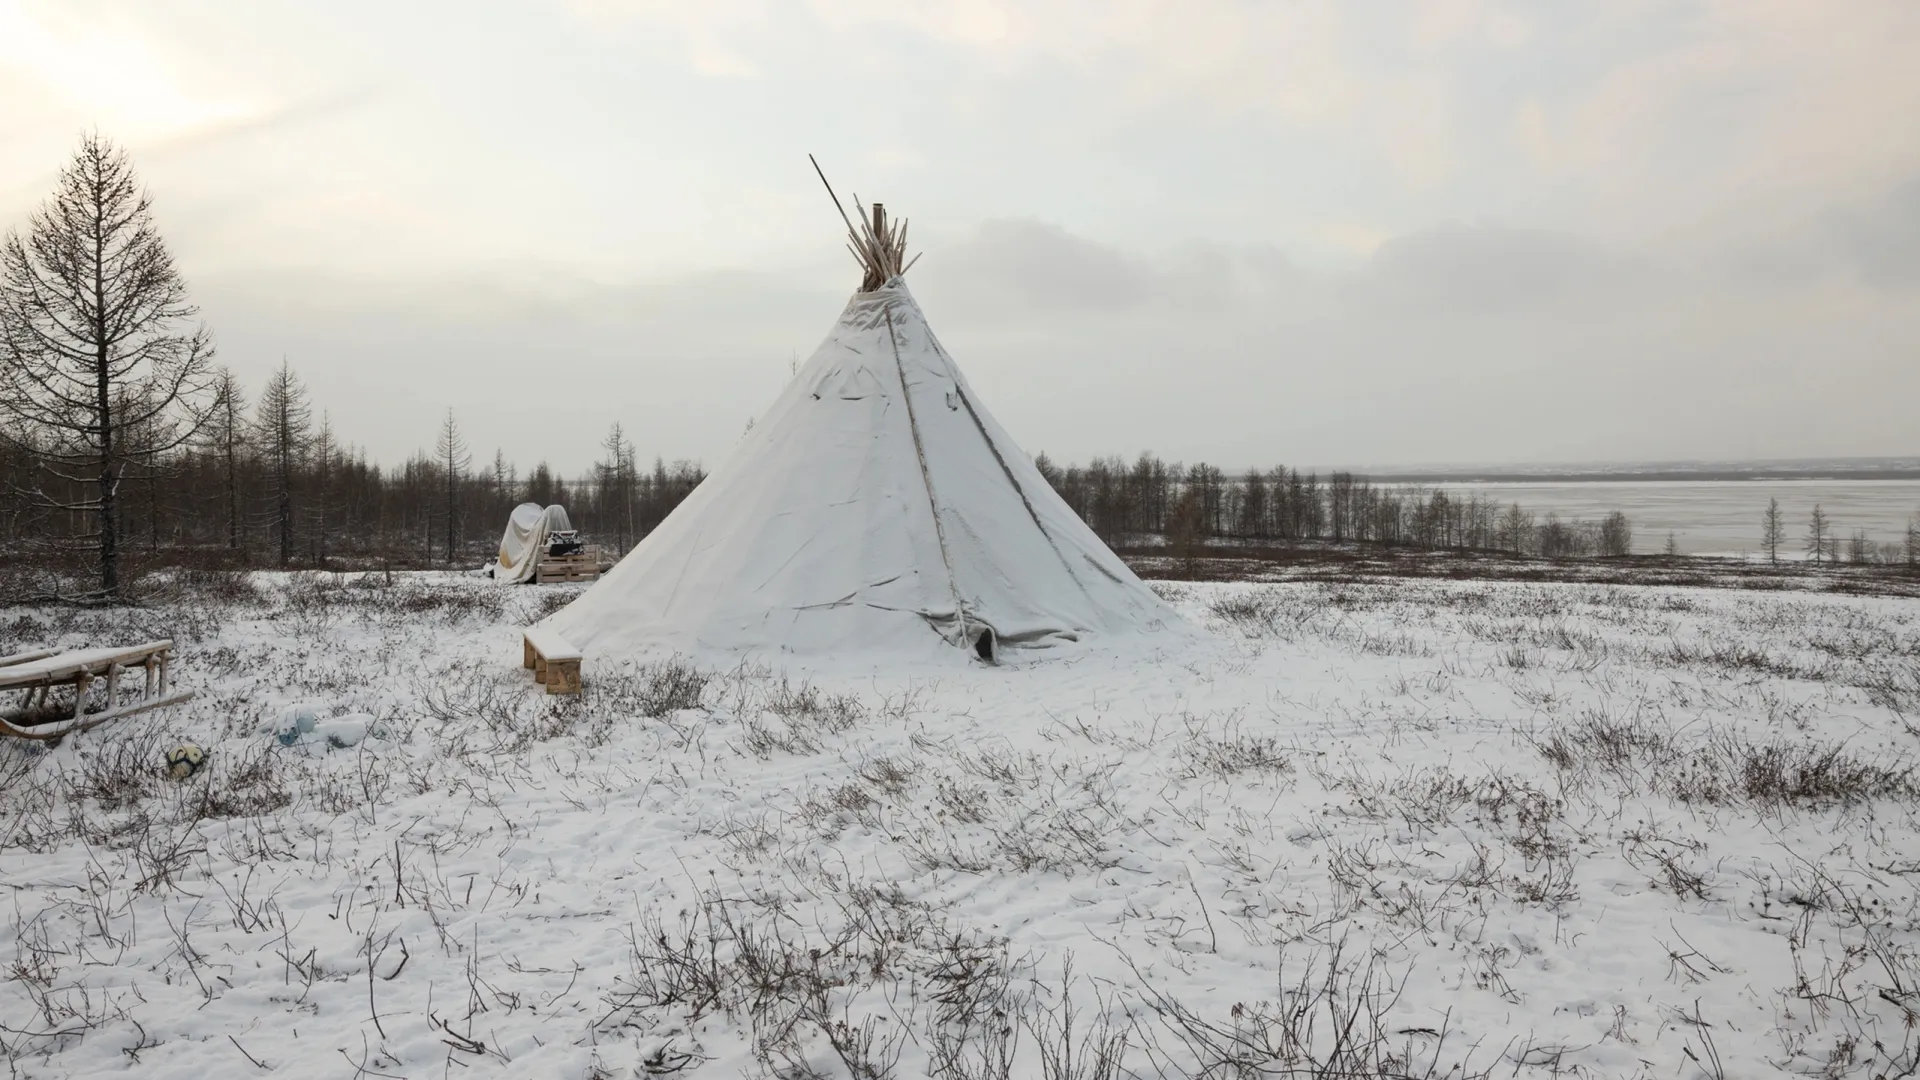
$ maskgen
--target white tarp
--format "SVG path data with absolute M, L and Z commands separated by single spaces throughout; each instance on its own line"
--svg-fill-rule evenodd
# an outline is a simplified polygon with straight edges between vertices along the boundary
M 664 522 L 578 600 L 546 621 L 589 655 L 633 654 L 652 650 L 822 653 L 950 646 L 975 649 L 989 627 L 997 649 L 1055 645 L 1097 634 L 1129 634 L 1181 625 L 1177 617 L 1080 521 L 984 408 L 931 332 L 904 283 L 896 279 L 880 289 L 854 295 L 830 335 L 733 453 Z
M 537 503 L 522 503 L 513 510 L 499 549 L 498 559 L 492 570 L 495 580 L 514 583 L 532 580 L 540 557 L 544 554 L 549 536 L 555 532 L 568 531 L 572 528 L 564 507 L 558 504 L 542 508 Z

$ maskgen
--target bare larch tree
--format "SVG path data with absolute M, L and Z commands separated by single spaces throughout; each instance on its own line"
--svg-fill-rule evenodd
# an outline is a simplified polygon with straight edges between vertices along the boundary
M 1763 531 L 1762 544 L 1770 563 L 1777 563 L 1780 547 L 1786 540 L 1784 515 L 1780 508 L 1777 498 L 1771 498 L 1763 517 Z
M 294 545 L 293 488 L 296 474 L 307 453 L 310 441 L 311 413 L 306 390 L 284 358 L 261 394 L 255 424 L 256 440 L 268 471 L 274 499 L 269 519 L 276 533 L 280 565 L 290 564 Z
M 1822 562 L 1826 555 L 1831 536 L 1831 523 L 1820 505 L 1816 504 L 1809 519 L 1806 544 L 1806 549 L 1815 563 Z
M 443 473 L 445 488 L 446 526 L 446 555 L 450 564 L 455 556 L 457 542 L 457 501 L 458 487 L 470 464 L 470 457 L 465 439 L 457 423 L 453 410 L 449 408 L 436 440 L 435 463 Z
M 77 513 L 94 528 L 80 538 L 98 555 L 99 596 L 112 598 L 120 592 L 121 527 L 117 490 L 129 466 L 149 468 L 196 433 L 209 415 L 213 346 L 205 327 L 187 325 L 198 313 L 152 219 L 150 197 L 141 187 L 126 153 L 95 132 L 84 136 L 72 159 L 60 173 L 54 194 L 31 215 L 24 235 L 10 230 L 0 248 L 0 414 L 6 439 L 30 442 L 43 471 L 59 481 L 49 493 L 44 475 L 27 494 L 44 508 Z
M 332 431 L 329 414 L 323 409 L 321 420 L 309 441 L 305 458 L 306 486 L 304 520 L 309 562 L 316 566 L 325 566 L 330 524 L 333 518 L 332 490 L 339 470 L 335 467 L 341 451 Z
M 635 446 L 625 438 L 622 425 L 615 422 L 601 445 L 608 453 L 608 458 L 595 464 L 600 488 L 600 504 L 603 520 L 612 522 L 615 551 L 622 554 L 628 549 L 630 536 L 633 530 L 633 493 L 636 477 Z
M 219 464 L 227 548 L 236 552 L 242 547 L 243 513 L 240 459 L 245 450 L 247 431 L 245 392 L 229 368 L 220 367 L 214 385 L 214 406 L 208 429 L 208 448 Z

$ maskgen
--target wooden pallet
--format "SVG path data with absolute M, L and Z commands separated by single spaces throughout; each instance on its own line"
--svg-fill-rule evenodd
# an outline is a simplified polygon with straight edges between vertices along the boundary
M 536 564 L 535 583 L 588 582 L 595 581 L 603 570 L 598 547 L 591 545 L 572 555 L 541 558 Z
M 0 735 L 45 740 L 83 731 L 115 719 L 189 700 L 192 692 L 172 690 L 169 678 L 170 639 L 124 648 L 102 648 L 59 653 L 46 649 L 0 658 L 0 691 L 22 691 L 25 699 L 16 707 L 0 714 Z M 53 706 L 52 693 L 55 688 L 69 688 L 74 696 L 71 708 Z M 144 677 L 129 700 L 130 679 L 123 683 L 122 674 L 140 668 Z M 91 688 L 104 679 L 104 700 L 90 712 Z

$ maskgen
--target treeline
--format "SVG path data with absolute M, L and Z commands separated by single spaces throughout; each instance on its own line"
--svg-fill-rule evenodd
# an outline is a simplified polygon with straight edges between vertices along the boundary
M 1909 518 L 1902 542 L 1875 541 L 1865 529 L 1856 529 L 1843 538 L 1840 527 L 1817 502 L 1808 518 L 1800 547 L 1808 560 L 1814 562 L 1920 566 L 1920 510 Z M 1787 521 L 1778 499 L 1773 498 L 1761 517 L 1761 549 L 1770 562 L 1778 562 L 1783 548 L 1791 550 Z
M 522 502 L 565 505 L 575 526 L 618 555 L 661 521 L 705 476 L 697 462 L 638 462 L 635 446 L 615 424 L 602 445 L 604 456 L 586 474 L 567 478 L 543 462 L 524 472 L 500 451 L 477 467 L 453 412 L 442 419 L 430 450 L 422 449 L 397 465 L 383 466 L 336 436 L 324 412 L 316 420 L 309 395 L 291 366 L 283 363 L 254 401 L 227 369 L 215 373 L 212 411 L 192 438 L 154 453 L 131 431 L 113 507 L 121 550 L 133 553 L 223 552 L 238 565 L 325 566 L 337 561 L 423 566 L 482 562 L 496 547 L 512 507 Z M 88 500 L 94 481 L 62 475 L 56 455 L 37 446 L 33 432 L 17 432 L 0 446 L 0 542 L 12 550 L 61 549 L 74 538 L 87 539 L 100 510 Z
M 1310 539 L 1405 544 L 1433 548 L 1493 550 L 1550 557 L 1615 556 L 1632 553 L 1631 523 L 1617 510 L 1598 520 L 1562 520 L 1551 511 L 1542 518 L 1516 504 L 1502 505 L 1475 492 L 1467 495 L 1409 485 L 1385 486 L 1349 472 L 1332 472 L 1325 477 L 1281 466 L 1232 474 L 1207 464 L 1171 464 L 1144 452 L 1130 465 L 1118 457 L 1097 458 L 1088 464 L 1060 466 L 1043 453 L 1034 460 L 1042 474 L 1075 512 L 1110 546 L 1123 547 L 1149 537 L 1266 542 Z

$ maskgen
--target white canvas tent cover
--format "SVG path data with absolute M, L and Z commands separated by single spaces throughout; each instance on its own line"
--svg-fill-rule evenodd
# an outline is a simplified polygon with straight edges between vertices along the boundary
M 513 583 L 531 580 L 534 576 L 540 556 L 544 553 L 549 536 L 554 533 L 573 529 L 564 507 L 557 504 L 543 508 L 538 504 L 529 502 L 518 505 L 512 512 L 501 542 L 497 562 L 492 569 L 495 580 Z
M 910 648 L 964 648 L 988 657 L 1002 649 L 1056 645 L 1098 634 L 1135 633 L 1178 625 L 1179 619 L 1112 553 L 1060 498 L 984 407 L 933 334 L 905 284 L 896 276 L 876 290 L 854 294 L 831 333 L 726 462 L 586 594 L 545 622 L 589 654 L 620 655 L 651 650 L 822 653 Z

